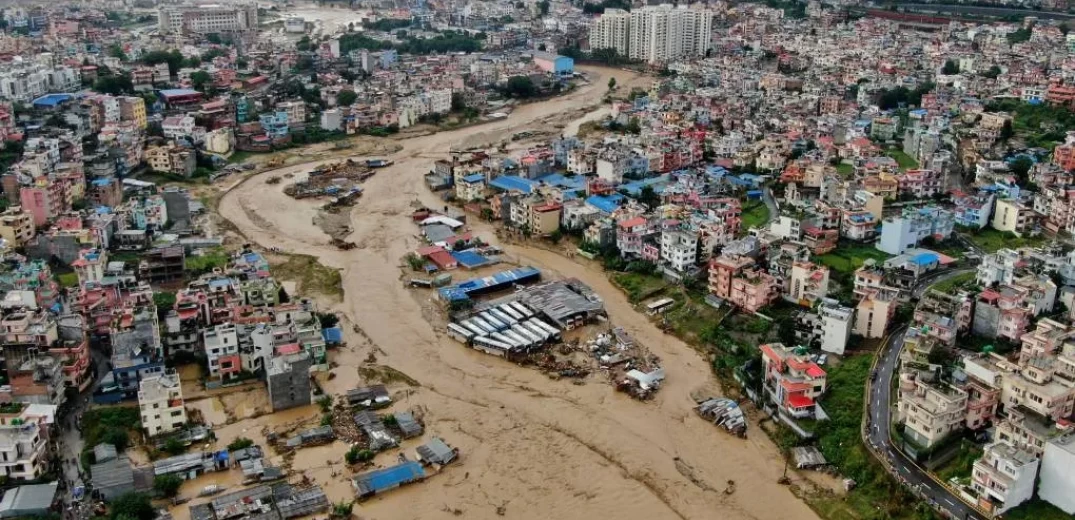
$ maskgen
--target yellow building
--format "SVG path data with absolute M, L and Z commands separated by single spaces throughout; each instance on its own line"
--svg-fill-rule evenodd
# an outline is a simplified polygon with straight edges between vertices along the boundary
M 34 236 L 35 230 L 32 216 L 22 210 L 20 206 L 12 206 L 5 210 L 0 216 L 0 238 L 2 238 L 12 245 L 21 246 Z
M 141 129 L 147 128 L 147 119 L 144 99 L 140 97 L 133 97 L 127 96 L 119 98 L 121 117 L 121 121 L 132 121 Z

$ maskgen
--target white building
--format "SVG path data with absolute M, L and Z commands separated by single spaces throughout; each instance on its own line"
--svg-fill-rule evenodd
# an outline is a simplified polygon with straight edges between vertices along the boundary
M 238 339 L 235 326 L 231 324 L 222 324 L 214 327 L 205 329 L 203 333 L 203 344 L 208 363 L 210 378 L 219 379 L 226 377 L 230 374 L 239 372 L 242 368 L 238 347 Z
M 664 231 L 661 236 L 660 249 L 660 258 L 663 263 L 673 270 L 679 273 L 685 273 L 697 265 L 698 240 L 696 235 L 683 231 Z
M 48 464 L 47 444 L 43 427 L 34 421 L 17 425 L 11 424 L 0 426 L 0 475 L 13 480 L 32 480 L 44 475 Z
M 908 249 L 918 247 L 922 240 L 928 237 L 932 237 L 938 241 L 947 239 L 952 233 L 954 226 L 954 218 L 952 212 L 936 207 L 906 208 L 901 215 L 883 220 L 881 237 L 877 245 L 877 249 L 893 255 L 903 254 Z
M 594 20 L 589 32 L 590 48 L 594 50 L 601 49 L 615 49 L 618 54 L 625 56 L 629 53 L 629 32 L 631 20 L 631 13 L 623 10 L 609 8 L 601 16 Z
M 141 380 L 138 396 L 142 425 L 149 435 L 153 436 L 174 431 L 183 427 L 187 420 L 179 375 L 172 373 L 155 375 L 146 377 Z
M 182 138 L 192 138 L 195 131 L 195 118 L 192 116 L 172 116 L 164 119 L 162 123 L 163 134 L 166 139 L 175 140 Z
M 158 10 L 158 30 L 163 34 L 186 31 L 203 34 L 229 32 L 239 32 L 256 30 L 258 26 L 257 4 L 220 5 L 216 4 L 209 5 L 163 6 Z
M 338 131 L 341 129 L 342 121 L 342 114 L 340 110 L 336 108 L 328 109 L 321 112 L 320 122 L 320 126 L 323 130 L 330 131 Z
M 1008 510 L 1032 498 L 1034 490 L 1034 485 L 1040 461 L 1035 454 L 1001 443 L 995 443 L 986 447 L 982 457 L 973 464 L 971 487 L 980 498 L 987 498 L 993 505 L 993 515 L 1002 514 Z M 1069 489 L 1066 496 L 1072 496 Z
M 1007 284 L 1014 281 L 1017 264 L 1022 263 L 1023 257 L 1019 252 L 1011 249 L 1000 249 L 995 252 L 983 256 L 980 263 L 977 267 L 976 282 L 983 287 L 987 287 L 997 284 Z
M 844 353 L 854 325 L 854 309 L 840 305 L 836 300 L 827 299 L 820 302 L 814 312 L 804 312 L 799 319 L 797 333 L 799 339 L 826 352 L 840 355 Z
M 1041 463 L 1040 480 L 1038 491 L 1040 498 L 1052 504 L 1067 513 L 1075 515 L 1075 433 L 1069 433 L 1047 442 Z
M 799 240 L 802 236 L 801 222 L 799 219 L 783 215 L 769 224 L 769 232 L 784 240 Z
M 696 7 L 683 5 L 674 7 L 668 3 L 657 6 L 647 6 L 630 12 L 629 45 L 628 57 L 654 63 L 663 63 L 690 56 L 705 56 L 709 49 L 712 36 L 712 20 L 716 13 L 701 6 Z
M 76 69 L 64 66 L 54 67 L 38 62 L 24 61 L 17 57 L 14 61 L 0 68 L 0 96 L 13 101 L 28 102 L 38 97 L 48 93 L 73 92 L 81 89 L 81 79 L 80 72 Z

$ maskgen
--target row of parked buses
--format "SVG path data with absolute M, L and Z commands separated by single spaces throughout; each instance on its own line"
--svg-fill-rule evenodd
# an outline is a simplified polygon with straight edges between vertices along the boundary
M 499 356 L 508 357 L 527 353 L 548 343 L 560 341 L 561 335 L 559 330 L 535 316 L 534 312 L 519 302 L 510 302 L 488 308 L 458 323 L 449 323 L 447 327 L 449 336 L 480 351 Z

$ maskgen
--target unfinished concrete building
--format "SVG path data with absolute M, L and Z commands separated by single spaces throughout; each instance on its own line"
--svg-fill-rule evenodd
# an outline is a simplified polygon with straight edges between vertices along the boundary
M 270 401 L 274 412 L 282 410 L 311 404 L 311 386 L 309 372 L 313 362 L 308 352 L 300 352 L 295 354 L 276 357 L 271 360 L 267 372 L 267 384 Z

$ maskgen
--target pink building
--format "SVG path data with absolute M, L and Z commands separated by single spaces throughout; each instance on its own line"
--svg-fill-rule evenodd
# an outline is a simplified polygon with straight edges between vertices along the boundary
M 808 359 L 805 352 L 801 353 L 780 343 L 760 345 L 763 367 L 763 391 L 766 399 L 774 404 L 783 412 L 795 418 L 813 418 L 817 408 L 817 400 L 824 394 L 827 384 L 827 374 L 821 367 Z
M 646 218 L 639 216 L 618 222 L 616 242 L 621 255 L 641 255 L 644 236 L 649 233 L 649 224 Z
M 755 312 L 775 301 L 780 293 L 780 285 L 776 278 L 766 272 L 759 269 L 748 269 L 743 272 L 741 276 L 732 279 L 730 302 L 734 305 L 748 312 Z

